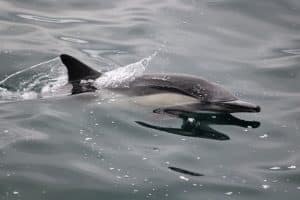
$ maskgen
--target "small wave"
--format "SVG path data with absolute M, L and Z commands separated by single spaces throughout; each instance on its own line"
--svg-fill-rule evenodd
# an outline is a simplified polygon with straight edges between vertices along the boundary
M 36 131 L 32 129 L 28 129 L 17 126 L 11 124 L 3 123 L 1 121 L 0 138 L 0 149 L 2 149 L 12 144 L 22 141 L 38 141 L 47 139 L 48 137 L 46 134 Z
M 76 43 L 80 44 L 84 44 L 88 43 L 88 41 L 72 37 L 61 36 L 60 39 L 68 42 Z

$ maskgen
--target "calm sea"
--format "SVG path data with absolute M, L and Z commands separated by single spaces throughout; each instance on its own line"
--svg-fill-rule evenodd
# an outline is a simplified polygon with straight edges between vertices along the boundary
M 149 199 L 192 200 L 247 199 L 298 200 L 300 195 L 300 45 L 300 0 L 148 0 L 0 0 L 0 81 L 0 153 L 0 199 L 47 200 L 69 199 L 76 200 L 109 199 L 132 200 Z M 39 91 L 49 91 L 58 84 L 64 84 L 66 80 L 65 70 L 58 58 L 62 52 L 77 57 L 100 71 L 119 69 L 116 77 L 132 73 L 183 73 L 196 75 L 221 84 L 241 99 L 261 105 L 262 112 L 255 114 L 236 114 L 232 115 L 203 113 L 193 119 L 177 118 L 155 114 L 152 108 L 125 103 L 131 97 L 120 97 L 109 94 L 55 95 L 50 98 L 40 98 Z

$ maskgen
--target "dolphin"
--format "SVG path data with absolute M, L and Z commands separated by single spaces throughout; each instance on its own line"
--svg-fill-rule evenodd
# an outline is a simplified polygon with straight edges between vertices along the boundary
M 199 112 L 204 111 L 228 113 L 245 112 L 260 112 L 260 107 L 259 106 L 239 99 L 221 86 L 217 84 L 196 76 L 181 74 L 143 74 L 145 75 L 138 76 L 131 80 L 129 80 L 126 87 L 106 87 L 105 89 L 111 90 L 131 96 L 137 97 L 136 103 L 149 103 L 156 106 L 155 112 L 159 113 L 168 110 L 180 110 L 188 112 Z M 66 66 L 68 73 L 68 81 L 72 86 L 72 93 L 73 95 L 86 92 L 95 92 L 97 89 L 92 82 L 99 78 L 104 74 L 93 69 L 70 55 L 62 54 L 60 56 L 62 63 Z

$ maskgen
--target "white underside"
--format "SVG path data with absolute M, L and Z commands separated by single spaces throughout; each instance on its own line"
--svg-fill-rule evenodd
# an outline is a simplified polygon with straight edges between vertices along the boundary
M 198 103 L 200 101 L 192 97 L 180 94 L 172 93 L 158 93 L 160 94 L 147 95 L 145 96 L 135 97 L 130 100 L 139 105 L 146 106 L 157 106 L 161 107 L 166 106 L 172 106 L 184 104 L 194 103 Z

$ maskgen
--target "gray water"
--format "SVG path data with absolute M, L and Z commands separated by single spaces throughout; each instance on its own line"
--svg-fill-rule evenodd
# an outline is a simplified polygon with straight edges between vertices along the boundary
M 8 90 L 1 90 L 0 119 L 0 193 L 1 199 L 195 199 L 299 199 L 300 191 L 299 123 L 300 117 L 299 99 L 300 53 L 300 1 L 296 0 L 149 0 L 125 0 L 119 1 L 89 0 L 85 1 L 75 0 L 26 0 L 1 0 L 0 5 L 0 56 L 1 64 L 0 79 L 4 79 L 13 74 L 12 78 L 7 80 Z M 147 65 L 135 65 L 135 71 L 145 66 L 145 72 L 185 73 L 200 76 L 220 84 L 242 99 L 260 105 L 263 112 L 256 114 L 217 115 L 205 113 L 196 117 L 196 125 L 191 121 L 153 113 L 153 108 L 121 103 L 127 98 L 106 96 L 101 94 L 63 95 L 40 99 L 33 91 L 39 90 L 51 80 L 57 83 L 59 77 L 63 79 L 65 75 L 57 56 L 62 53 L 67 53 L 79 58 L 99 70 L 111 70 L 130 66 L 155 54 Z

